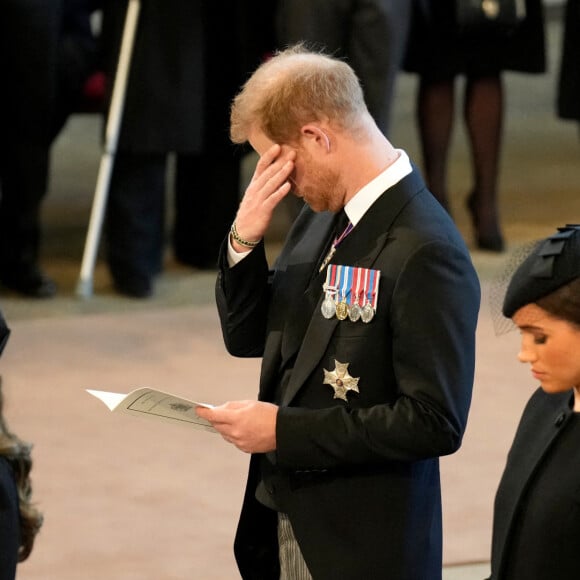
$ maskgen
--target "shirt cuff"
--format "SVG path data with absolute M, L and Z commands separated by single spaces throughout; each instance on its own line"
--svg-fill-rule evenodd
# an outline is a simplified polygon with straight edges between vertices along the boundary
M 245 257 L 249 255 L 252 250 L 250 249 L 247 251 L 242 252 L 238 252 L 232 247 L 231 239 L 228 235 L 227 261 L 230 268 L 242 261 Z

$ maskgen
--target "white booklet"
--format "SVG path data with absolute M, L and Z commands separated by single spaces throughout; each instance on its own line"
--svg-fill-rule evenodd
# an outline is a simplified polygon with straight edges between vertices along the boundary
M 102 401 L 111 411 L 121 413 L 152 418 L 163 421 L 182 424 L 216 433 L 214 427 L 207 421 L 197 416 L 195 409 L 196 405 L 212 409 L 213 405 L 189 400 L 151 388 L 142 387 L 134 390 L 127 394 L 122 394 L 97 390 L 85 389 L 89 393 Z

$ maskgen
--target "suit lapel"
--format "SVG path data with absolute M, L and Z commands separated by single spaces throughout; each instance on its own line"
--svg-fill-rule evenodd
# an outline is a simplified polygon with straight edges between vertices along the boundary
M 265 346 L 260 385 L 260 398 L 270 401 L 271 395 L 270 390 L 275 386 L 279 371 L 300 347 L 314 307 L 313 296 L 307 292 L 316 277 L 317 271 L 313 272 L 313 266 L 329 245 L 334 229 L 335 215 L 327 212 L 318 215 L 307 208 L 296 221 L 289 233 L 287 241 L 274 269 L 273 292 L 272 303 L 276 305 L 272 310 L 267 342 Z

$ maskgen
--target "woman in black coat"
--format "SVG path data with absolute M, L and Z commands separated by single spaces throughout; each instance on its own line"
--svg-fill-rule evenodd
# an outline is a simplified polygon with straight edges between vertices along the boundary
M 533 377 L 542 386 L 533 395 L 525 408 L 513 442 L 495 499 L 491 564 L 491 580 L 568 580 L 578 577 L 580 562 L 580 422 L 580 226 L 567 226 L 539 243 L 515 273 L 510 283 L 503 305 L 503 312 L 520 330 L 522 338 L 519 360 L 530 365 Z

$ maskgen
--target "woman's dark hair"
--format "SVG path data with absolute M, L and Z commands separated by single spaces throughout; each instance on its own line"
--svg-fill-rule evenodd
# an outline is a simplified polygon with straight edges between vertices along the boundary
M 537 300 L 536 304 L 553 316 L 560 319 L 565 320 L 580 327 L 580 277 L 579 277 L 561 287 L 547 295 Z
M 31 552 L 34 544 L 35 538 L 43 523 L 43 516 L 33 504 L 31 500 L 32 492 L 30 473 L 32 466 L 31 450 L 32 446 L 19 438 L 9 430 L 3 414 L 3 404 L 2 381 L 0 376 L 0 456 L 4 457 L 12 467 L 14 473 L 19 500 L 20 528 L 20 544 L 18 554 L 18 561 L 21 562 L 27 559 Z

